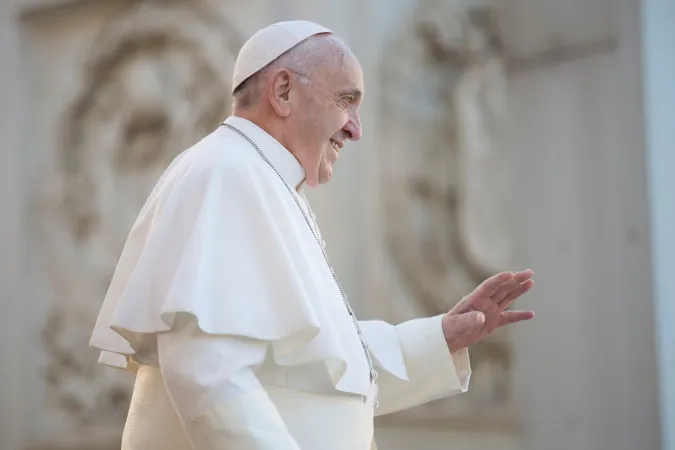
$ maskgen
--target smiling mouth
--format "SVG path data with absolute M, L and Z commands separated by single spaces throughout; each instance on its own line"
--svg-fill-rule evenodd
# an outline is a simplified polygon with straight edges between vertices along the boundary
M 341 146 L 335 141 L 334 140 L 330 140 L 330 142 L 332 146 L 335 150 L 335 151 L 339 153 L 341 149 Z

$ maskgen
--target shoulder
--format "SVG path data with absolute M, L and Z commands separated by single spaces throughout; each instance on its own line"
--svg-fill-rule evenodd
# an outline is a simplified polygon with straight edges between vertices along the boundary
M 176 168 L 184 170 L 188 168 L 211 174 L 229 174 L 250 172 L 259 169 L 259 162 L 253 149 L 249 147 L 247 143 L 238 137 L 226 132 L 225 128 L 219 127 L 181 154 L 176 160 Z
M 217 181 L 220 186 L 241 189 L 250 188 L 253 181 L 265 185 L 270 174 L 268 169 L 252 148 L 244 141 L 228 133 L 222 127 L 217 129 L 183 152 L 175 159 L 163 175 L 158 186 L 171 186 L 180 189 L 196 185 L 200 185 Z
M 176 214 L 180 211 L 207 210 L 224 208 L 241 212 L 247 211 L 251 215 L 261 214 L 278 216 L 283 214 L 287 194 L 276 178 L 277 176 L 246 141 L 242 140 L 220 128 L 209 134 L 179 155 L 159 179 L 141 211 L 141 216 L 152 220 L 153 216 L 165 212 Z

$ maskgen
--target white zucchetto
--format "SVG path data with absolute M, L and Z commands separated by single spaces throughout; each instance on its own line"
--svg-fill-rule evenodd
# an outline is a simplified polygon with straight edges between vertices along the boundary
M 284 53 L 309 37 L 318 34 L 333 32 L 328 29 L 315 23 L 307 21 L 285 21 L 272 24 L 256 32 L 240 49 L 234 68 L 232 88 L 233 92 L 240 84 Z

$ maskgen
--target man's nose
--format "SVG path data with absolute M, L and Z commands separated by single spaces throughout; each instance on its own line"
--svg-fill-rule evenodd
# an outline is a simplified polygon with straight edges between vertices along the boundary
M 362 133 L 362 129 L 358 113 L 353 114 L 355 115 L 350 115 L 349 119 L 343 129 L 347 134 L 350 140 L 357 141 L 361 139 Z

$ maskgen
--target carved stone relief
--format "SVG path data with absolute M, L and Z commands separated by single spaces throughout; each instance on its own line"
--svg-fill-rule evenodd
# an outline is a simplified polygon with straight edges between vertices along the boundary
M 186 2 L 141 3 L 125 10 L 107 23 L 93 43 L 81 78 L 83 82 L 69 105 L 64 105 L 58 128 L 56 165 L 42 195 L 42 204 L 46 205 L 43 230 L 47 279 L 53 300 L 43 331 L 43 344 L 47 357 L 45 374 L 47 405 L 51 416 L 67 416 L 67 429 L 60 427 L 64 432 L 82 432 L 102 424 L 119 430 L 125 420 L 133 379 L 129 374 L 96 365 L 98 352 L 88 348 L 90 334 L 127 235 L 150 190 L 174 157 L 214 129 L 227 116 L 230 107 L 229 78 L 240 42 L 228 22 L 207 10 Z
M 417 310 L 431 316 L 447 312 L 456 302 L 495 272 L 512 268 L 512 251 L 508 228 L 509 195 L 508 164 L 500 142 L 505 124 L 506 102 L 505 68 L 496 19 L 498 15 L 494 7 L 481 1 L 427 0 L 419 3 L 412 19 L 385 49 L 382 132 L 387 163 L 384 170 L 385 230 L 386 244 L 396 277 L 401 280 Z M 447 424 L 449 418 L 462 422 L 471 421 L 478 425 L 511 423 L 513 418 L 509 375 L 512 358 L 507 337 L 501 332 L 471 348 L 473 374 L 469 393 L 434 403 L 413 412 L 399 415 L 407 420 L 422 418 Z

